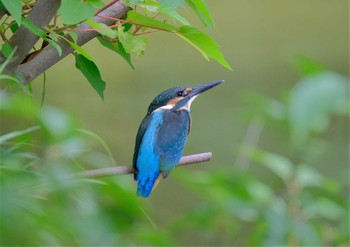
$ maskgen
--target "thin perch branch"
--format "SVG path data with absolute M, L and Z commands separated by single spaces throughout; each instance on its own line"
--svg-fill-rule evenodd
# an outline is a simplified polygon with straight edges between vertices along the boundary
M 116 175 L 129 174 L 133 174 L 134 170 L 132 166 L 116 166 L 114 167 L 110 167 L 85 171 L 80 173 L 81 176 L 88 177 L 98 177 Z M 205 153 L 195 154 L 193 155 L 183 156 L 177 166 L 182 166 L 187 165 L 204 162 L 211 160 L 212 156 L 212 152 L 207 152 Z

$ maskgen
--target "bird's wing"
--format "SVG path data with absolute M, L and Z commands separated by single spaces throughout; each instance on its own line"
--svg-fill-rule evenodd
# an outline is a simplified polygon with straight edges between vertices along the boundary
M 137 170 L 137 166 L 136 166 L 139 149 L 144 135 L 147 128 L 148 125 L 149 127 L 149 123 L 151 119 L 150 115 L 146 115 L 142 121 L 139 127 L 136 138 L 135 145 L 134 153 L 133 158 L 133 167 L 136 171 Z
M 160 174 L 160 157 L 158 153 L 154 150 L 157 132 L 162 122 L 162 116 L 161 112 L 156 112 L 145 118 L 140 127 L 139 134 L 136 145 L 134 159 L 134 167 L 138 169 L 135 175 L 138 185 L 137 194 L 144 197 L 148 197 L 152 190 L 156 181 Z
M 186 142 L 191 120 L 189 112 L 186 110 L 179 111 L 164 111 L 163 116 L 163 120 L 161 125 L 157 133 L 157 138 L 155 144 L 155 149 L 157 153 L 159 153 L 161 161 L 160 164 L 160 169 L 162 172 L 164 177 L 174 168 L 179 161 L 182 155 L 183 150 Z

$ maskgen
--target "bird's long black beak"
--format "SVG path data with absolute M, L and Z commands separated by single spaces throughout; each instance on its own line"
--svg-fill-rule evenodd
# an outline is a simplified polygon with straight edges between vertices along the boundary
M 186 97 L 192 98 L 192 97 L 197 95 L 210 89 L 218 85 L 224 81 L 225 80 L 219 80 L 217 81 L 211 82 L 197 86 L 193 87 L 193 89 Z
M 223 80 L 219 80 L 217 81 L 216 81 L 208 83 L 193 87 L 193 90 L 183 99 L 178 102 L 172 109 L 172 110 L 176 111 L 175 110 L 179 109 L 187 104 L 191 99 L 192 98 L 218 85 L 223 82 L 225 81 Z

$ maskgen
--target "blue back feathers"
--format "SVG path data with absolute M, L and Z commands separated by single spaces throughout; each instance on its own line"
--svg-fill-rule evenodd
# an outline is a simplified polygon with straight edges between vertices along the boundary
M 145 197 L 148 197 L 152 190 L 154 184 L 156 180 L 160 174 L 159 159 L 159 154 L 156 154 L 154 144 L 156 139 L 156 135 L 160 125 L 162 124 L 162 117 L 160 112 L 156 112 L 150 116 L 151 118 L 149 125 L 144 134 L 139 148 L 136 160 L 137 168 L 137 174 L 136 179 L 138 183 L 137 195 Z
M 180 160 L 186 141 L 190 126 L 190 113 L 186 110 L 176 111 L 166 110 L 154 111 L 149 115 L 147 114 L 140 126 L 138 136 L 141 139 L 136 141 L 133 165 L 137 172 L 135 178 L 138 184 L 137 193 L 139 196 L 148 197 L 152 191 L 155 182 L 162 172 L 163 177 L 167 176 Z
M 148 109 L 147 113 L 140 126 L 136 137 L 136 141 L 133 159 L 133 166 L 135 170 L 134 176 L 138 183 L 137 194 L 144 197 L 148 197 L 152 191 L 157 178 L 162 175 L 165 179 L 180 160 L 182 155 L 188 134 L 190 129 L 191 121 L 189 110 L 191 102 L 200 94 L 220 84 L 224 80 L 220 80 L 200 85 L 194 87 L 180 86 L 171 88 L 161 93 L 153 100 Z

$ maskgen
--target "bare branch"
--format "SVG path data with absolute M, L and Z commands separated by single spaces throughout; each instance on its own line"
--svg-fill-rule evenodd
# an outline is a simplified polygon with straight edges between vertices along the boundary
M 134 171 L 133 167 L 129 166 L 117 166 L 113 167 L 110 167 L 85 171 L 79 174 L 82 176 L 87 177 L 98 177 L 116 175 L 128 174 L 132 174 L 135 172 Z M 202 153 L 193 155 L 185 156 L 182 157 L 178 165 L 178 166 L 182 166 L 192 164 L 204 162 L 211 160 L 212 156 L 212 152 L 208 152 L 206 153 Z
M 61 39 L 56 43 L 61 46 L 62 51 L 62 55 L 60 56 L 55 48 L 50 45 L 46 46 L 40 53 L 31 60 L 19 66 L 15 71 L 16 74 L 23 78 L 23 84 L 27 84 L 49 68 L 58 62 L 72 52 L 73 52 L 73 48 L 63 39 Z M 100 14 L 104 16 L 107 16 L 116 18 L 120 18 L 124 17 L 129 9 L 129 7 L 122 2 L 124 1 L 118 1 L 102 11 Z M 77 32 L 77 44 L 81 46 L 89 41 L 99 34 L 95 31 L 90 31 L 88 32 Z M 111 25 L 116 21 L 96 16 L 92 19 L 96 22 L 103 23 L 107 25 Z M 76 30 L 90 28 L 90 26 L 85 22 L 77 26 Z M 67 36 L 65 37 L 68 39 L 71 37 Z
M 24 25 L 22 25 L 13 35 L 10 40 L 10 44 L 12 48 L 16 48 L 16 51 L 12 59 L 8 65 L 6 69 L 9 72 L 13 72 L 17 67 L 24 59 L 40 38 L 27 29 Z M 44 0 L 39 0 L 28 15 L 28 19 L 39 27 L 43 27 L 47 26 L 53 17 L 56 13 L 60 6 L 60 0 L 50 0 L 52 1 Z M 0 57 L 0 61 L 4 61 L 5 57 L 1 53 Z

